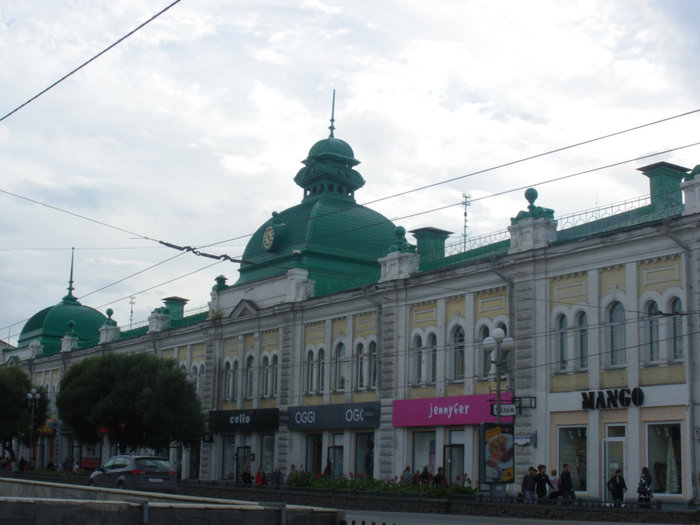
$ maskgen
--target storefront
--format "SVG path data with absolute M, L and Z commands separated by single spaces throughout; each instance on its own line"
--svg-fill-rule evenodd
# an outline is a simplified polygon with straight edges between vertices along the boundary
M 278 409 L 254 409 L 250 410 L 236 410 L 216 411 L 210 412 L 209 429 L 216 436 L 214 441 L 217 445 L 217 451 L 221 466 L 221 470 L 218 474 L 221 479 L 233 479 L 237 481 L 241 479 L 241 475 L 248 466 L 253 474 L 261 466 L 265 472 L 272 472 L 275 467 L 275 434 L 279 428 L 280 418 L 280 413 Z
M 484 430 L 481 425 L 485 423 L 498 423 L 498 418 L 493 414 L 497 399 L 493 393 L 473 395 L 403 400 L 393 401 L 393 427 L 406 429 L 403 439 L 405 444 L 404 463 L 416 471 L 427 466 L 430 473 L 434 474 L 439 466 L 444 467 L 448 484 L 464 483 L 466 478 L 475 481 L 481 477 L 490 476 L 494 482 L 498 478 L 504 482 L 503 476 L 509 477 L 514 465 L 512 427 L 508 425 L 510 432 L 503 432 L 495 427 Z M 512 406 L 512 393 L 501 393 L 502 406 Z M 501 417 L 503 424 L 512 424 L 514 417 Z M 488 453 L 490 444 L 493 454 Z M 497 441 L 499 446 L 495 449 Z
M 352 473 L 353 477 L 375 477 L 374 464 L 375 430 L 379 427 L 380 417 L 379 402 L 326 405 L 290 407 L 285 418 L 288 430 L 302 433 L 301 456 L 291 460 L 313 474 L 327 473 L 335 478 Z
M 554 405 L 574 405 L 576 409 L 551 412 L 551 438 L 555 454 L 550 454 L 552 464 L 559 470 L 568 463 L 574 487 L 578 494 L 610 499 L 605 483 L 620 469 L 628 487 L 627 497 L 636 500 L 636 487 L 643 467 L 647 467 L 652 477 L 652 489 L 657 499 L 688 499 L 691 485 L 689 469 L 685 464 L 689 455 L 685 405 L 667 405 L 669 400 L 680 399 L 687 395 L 681 385 L 661 386 L 611 389 L 568 394 L 555 401 Z

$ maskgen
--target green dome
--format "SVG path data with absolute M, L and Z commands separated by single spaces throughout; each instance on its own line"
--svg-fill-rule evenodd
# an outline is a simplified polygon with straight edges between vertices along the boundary
M 351 167 L 359 164 L 351 147 L 345 142 L 332 136 L 313 145 L 294 181 L 305 190 L 301 204 L 275 214 L 253 234 L 244 252 L 238 285 L 284 274 L 291 268 L 301 268 L 309 270 L 309 278 L 316 281 L 315 294 L 321 295 L 378 281 L 380 274 L 379 258 L 384 256 L 395 241 L 395 225 L 384 216 L 355 202 L 354 191 L 364 184 L 364 178 Z
M 18 340 L 18 348 L 25 348 L 31 341 L 36 340 L 43 345 L 43 355 L 53 354 L 60 351 L 61 340 L 69 330 L 69 322 L 74 321 L 73 331 L 78 338 L 78 346 L 89 346 L 99 341 L 99 328 L 104 324 L 106 317 L 95 309 L 81 305 L 70 292 L 60 303 L 42 310 L 31 317 L 24 326 Z

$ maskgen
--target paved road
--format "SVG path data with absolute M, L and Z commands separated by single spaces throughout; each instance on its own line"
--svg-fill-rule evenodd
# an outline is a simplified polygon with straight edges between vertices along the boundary
M 459 525 L 542 525 L 543 519 L 527 519 L 492 517 L 465 516 L 430 514 L 402 513 L 368 511 L 346 510 L 346 518 L 348 525 L 364 525 L 381 525 Z M 603 522 L 556 520 L 548 520 L 543 523 L 554 525 L 629 525 L 625 522 Z

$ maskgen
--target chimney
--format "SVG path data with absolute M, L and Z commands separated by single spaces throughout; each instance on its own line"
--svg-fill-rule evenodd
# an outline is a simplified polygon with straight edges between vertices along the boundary
M 163 299 L 165 307 L 167 308 L 170 316 L 172 320 L 178 320 L 184 318 L 184 306 L 190 300 L 180 297 L 174 296 Z
M 680 205 L 682 204 L 682 194 L 680 186 L 682 180 L 688 173 L 689 169 L 676 165 L 665 162 L 659 162 L 637 169 L 649 178 L 650 184 L 651 204 L 657 208 L 663 208 Z
M 417 242 L 417 251 L 423 260 L 436 260 L 444 258 L 445 254 L 445 240 L 454 232 L 451 232 L 432 227 L 425 227 L 410 231 L 413 235 Z

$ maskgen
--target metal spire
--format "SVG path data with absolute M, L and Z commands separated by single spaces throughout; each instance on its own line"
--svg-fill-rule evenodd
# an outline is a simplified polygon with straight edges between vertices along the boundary
M 329 127 L 330 131 L 330 135 L 329 138 L 334 138 L 334 128 L 335 130 L 334 121 L 335 121 L 334 117 L 335 97 L 335 89 L 333 89 L 332 106 L 332 112 L 330 121 L 331 125 Z
M 70 275 L 69 280 L 68 293 L 66 297 L 63 298 L 66 300 L 73 300 L 77 299 L 73 296 L 72 291 L 74 290 L 73 283 L 74 254 L 74 246 L 71 249 L 71 260 Z

